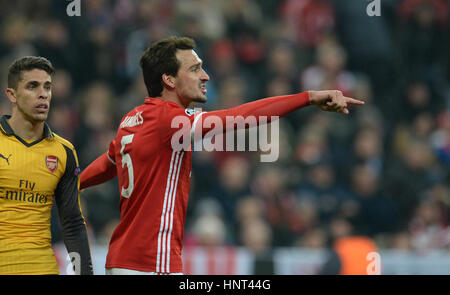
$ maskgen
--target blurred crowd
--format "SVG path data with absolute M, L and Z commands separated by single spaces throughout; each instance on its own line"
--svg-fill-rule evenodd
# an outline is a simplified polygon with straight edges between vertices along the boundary
M 198 52 L 211 79 L 208 85 L 208 102 L 201 106 L 204 110 L 228 108 L 260 98 L 309 90 L 338 89 L 348 96 L 364 100 L 365 106 L 351 109 L 348 116 L 323 112 L 310 106 L 279 120 L 279 160 L 273 163 L 261 163 L 257 152 L 193 152 L 192 183 L 185 234 L 186 246 L 244 245 L 255 254 L 265 256 L 275 247 L 324 248 L 342 229 L 344 222 L 351 222 L 359 233 L 373 237 L 381 248 L 427 251 L 431 249 L 450 249 L 450 59 L 449 2 L 445 0 L 381 0 L 381 16 L 369 17 L 366 12 L 367 0 L 81 0 L 81 16 L 68 17 L 66 8 L 70 1 L 52 0 L 14 1 L 0 0 L 0 48 L 1 88 L 6 89 L 6 69 L 14 59 L 27 55 L 40 55 L 48 58 L 56 68 L 49 124 L 54 131 L 75 144 L 82 169 L 107 150 L 122 116 L 145 99 L 147 95 L 139 67 L 140 54 L 152 41 L 173 35 L 195 38 Z M 117 180 L 83 191 L 81 199 L 93 243 L 107 244 L 119 218 Z M 0 103 L 0 114 L 10 114 L 9 102 L 4 95 Z

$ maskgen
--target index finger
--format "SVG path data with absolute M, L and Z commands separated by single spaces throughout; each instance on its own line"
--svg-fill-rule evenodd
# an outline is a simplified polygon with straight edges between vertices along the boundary
M 349 97 L 345 97 L 347 103 L 361 105 L 365 104 L 365 102 L 360 100 L 354 99 Z

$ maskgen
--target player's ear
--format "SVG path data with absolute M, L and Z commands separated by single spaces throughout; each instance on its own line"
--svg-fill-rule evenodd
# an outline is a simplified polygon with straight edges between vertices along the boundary
M 163 74 L 162 76 L 162 80 L 165 85 L 170 88 L 174 88 L 175 87 L 175 83 L 174 78 L 173 76 L 167 74 Z
M 11 103 L 15 103 L 17 102 L 16 93 L 14 89 L 12 88 L 7 88 L 5 92 L 7 96 Z

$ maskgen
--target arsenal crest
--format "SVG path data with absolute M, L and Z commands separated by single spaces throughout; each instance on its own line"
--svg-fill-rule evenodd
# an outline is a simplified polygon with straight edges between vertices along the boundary
M 58 158 L 55 156 L 47 156 L 46 159 L 46 164 L 49 171 L 53 173 L 57 168 L 58 166 Z

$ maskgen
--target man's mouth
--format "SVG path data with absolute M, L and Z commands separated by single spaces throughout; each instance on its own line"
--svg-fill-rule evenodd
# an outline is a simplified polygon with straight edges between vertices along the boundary
M 201 87 L 200 87 L 203 94 L 205 95 L 207 92 L 206 85 L 201 85 Z
M 48 110 L 48 105 L 46 104 L 40 104 L 35 107 L 38 111 L 39 112 L 47 112 Z

